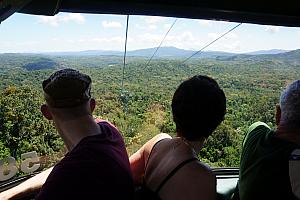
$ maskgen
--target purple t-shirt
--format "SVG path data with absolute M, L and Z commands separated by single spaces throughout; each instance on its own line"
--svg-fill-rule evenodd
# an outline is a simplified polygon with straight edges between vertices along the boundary
M 36 199 L 39 200 L 60 200 L 58 199 L 71 200 L 94 199 L 129 200 L 133 199 L 133 195 L 134 187 L 128 157 L 123 139 L 118 130 L 113 126 L 107 122 L 103 121 L 97 121 L 102 131 L 102 134 L 86 137 L 80 141 L 74 149 L 65 155 L 65 156 L 54 168 L 47 179 Z

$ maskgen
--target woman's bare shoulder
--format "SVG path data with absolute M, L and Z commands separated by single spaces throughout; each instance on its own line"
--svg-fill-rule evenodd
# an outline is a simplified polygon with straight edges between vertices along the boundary
M 204 164 L 199 161 L 195 161 L 188 164 L 183 168 L 176 173 L 175 177 L 171 179 L 166 185 L 162 194 L 168 199 L 189 200 L 203 199 L 204 200 L 216 200 L 216 180 L 215 176 L 212 171 L 208 166 Z
M 198 160 L 199 161 L 193 162 L 191 166 L 191 170 L 193 170 L 194 174 L 199 176 L 204 177 L 215 179 L 215 174 L 213 173 L 211 168 L 206 164 Z

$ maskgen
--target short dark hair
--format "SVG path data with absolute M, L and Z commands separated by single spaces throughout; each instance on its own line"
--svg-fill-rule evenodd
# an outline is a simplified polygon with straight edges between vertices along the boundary
M 172 101 L 172 108 L 173 118 L 176 125 L 176 131 L 181 134 L 181 136 L 191 141 L 197 140 L 201 138 L 206 137 L 205 138 L 212 134 L 212 133 L 223 120 L 226 112 L 226 99 L 225 95 L 223 91 L 215 80 L 209 77 L 205 76 L 197 75 L 181 83 L 175 92 Z
M 46 102 L 53 108 L 66 108 L 75 107 L 80 105 L 86 102 L 91 98 L 90 89 L 91 91 L 91 78 L 87 75 L 73 69 L 67 68 L 55 72 L 47 79 L 43 81 L 42 85 Z

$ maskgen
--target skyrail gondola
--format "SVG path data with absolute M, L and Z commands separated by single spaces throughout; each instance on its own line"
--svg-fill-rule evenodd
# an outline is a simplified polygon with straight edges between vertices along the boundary
M 300 2 L 291 0 L 281 1 L 273 1 L 270 3 L 258 1 L 240 1 L 236 0 L 226 1 L 220 1 L 214 0 L 210 1 L 192 0 L 179 1 L 175 0 L 151 0 L 147 1 L 133 0 L 130 1 L 118 0 L 50 0 L 46 1 L 34 0 L 2 0 L 0 3 L 0 23 L 16 12 L 37 15 L 46 15 L 53 16 L 60 12 L 98 13 L 105 14 L 140 15 L 147 15 L 164 16 L 180 18 L 188 18 L 232 21 L 230 22 L 247 23 L 300 27 L 300 14 L 299 9 Z M 216 168 L 214 171 L 217 177 L 218 183 L 217 187 L 220 199 L 228 199 L 232 198 L 238 178 L 238 168 Z M 0 191 L 10 188 L 32 176 L 30 175 L 0 183 Z M 126 104 L 126 90 L 122 89 L 124 93 L 121 97 Z

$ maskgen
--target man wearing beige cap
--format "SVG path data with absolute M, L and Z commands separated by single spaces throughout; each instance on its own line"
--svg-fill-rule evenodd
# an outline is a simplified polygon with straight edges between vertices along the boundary
M 133 191 L 133 183 L 127 154 L 123 140 L 118 130 L 108 122 L 101 120 L 95 121 L 92 115 L 95 105 L 95 101 L 91 96 L 90 92 L 91 88 L 91 80 L 89 76 L 72 69 L 64 69 L 56 72 L 43 82 L 43 89 L 46 102 L 41 108 L 42 113 L 47 119 L 52 121 L 63 140 L 69 152 L 65 156 L 53 169 L 49 169 L 46 173 L 51 172 L 36 198 L 37 200 L 52 199 L 50 200 L 65 199 L 132 199 Z

